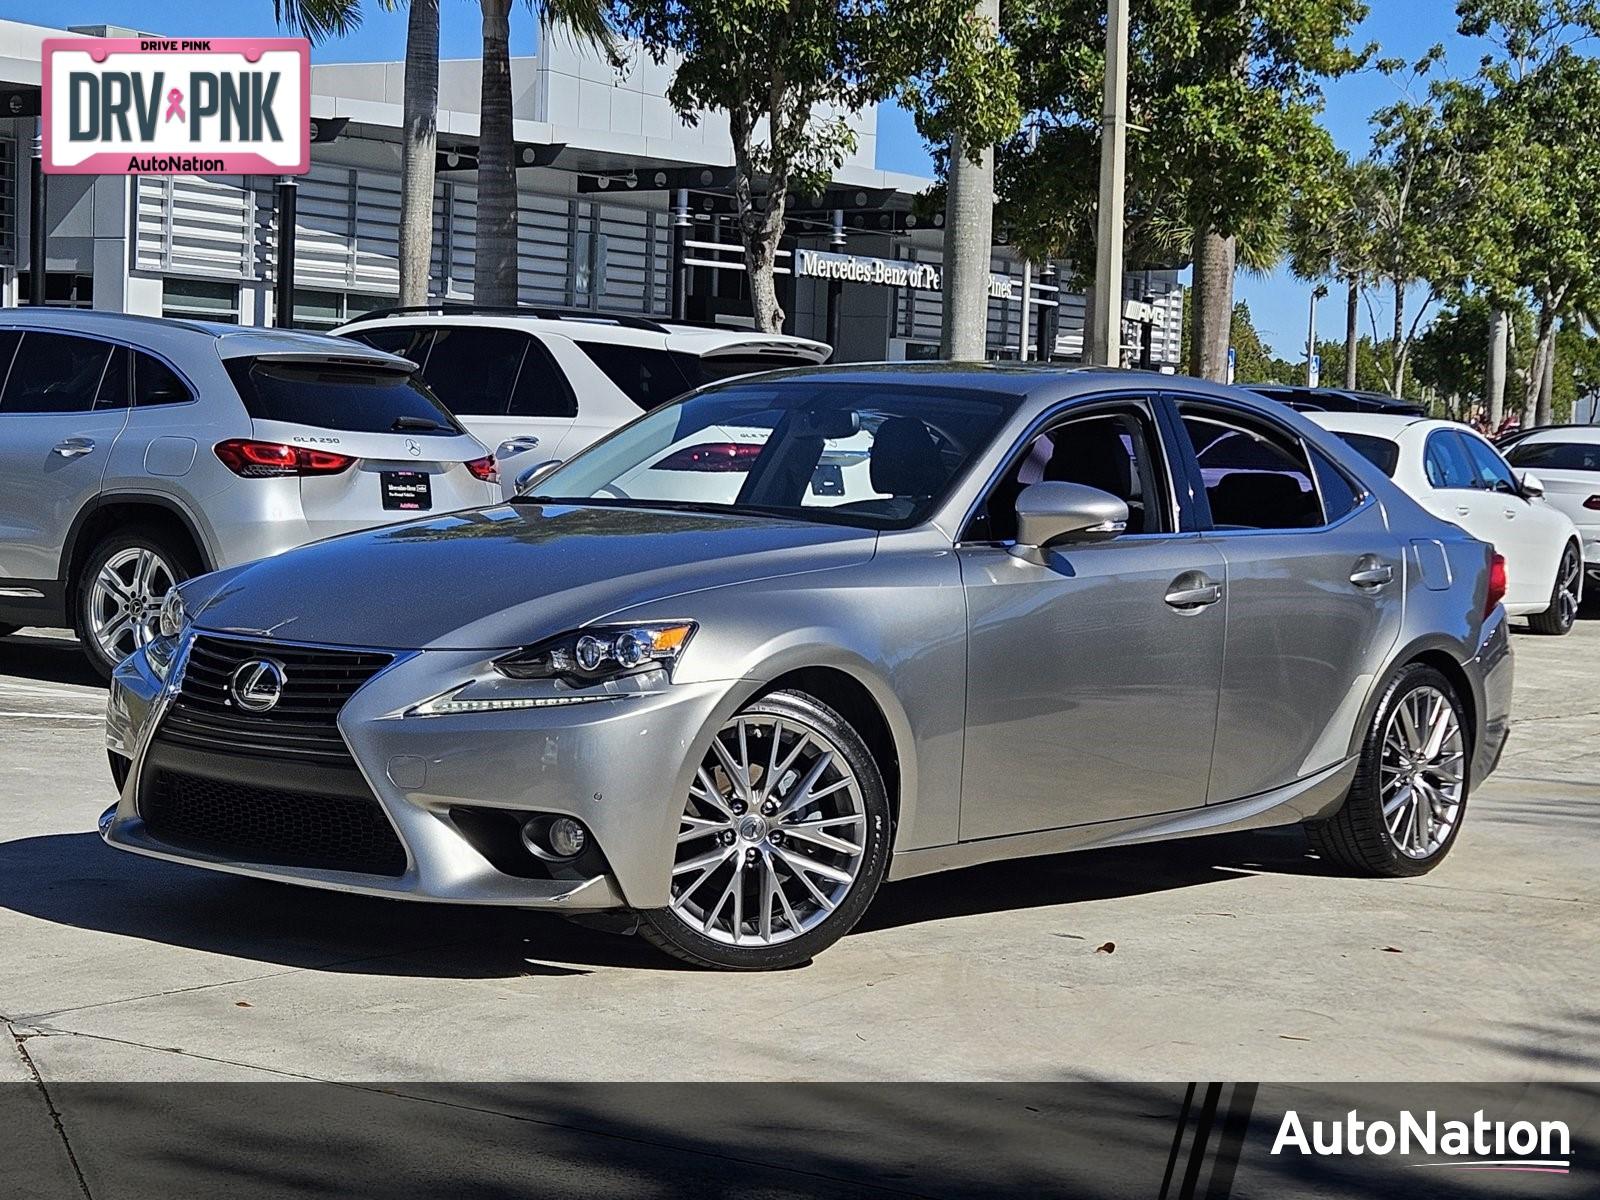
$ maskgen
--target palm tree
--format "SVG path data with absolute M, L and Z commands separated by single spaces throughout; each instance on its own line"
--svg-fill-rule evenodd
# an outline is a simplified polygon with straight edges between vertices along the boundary
M 399 248 L 400 304 L 423 304 L 427 298 L 433 239 L 433 200 L 436 145 L 439 56 L 439 0 L 412 0 L 408 20 L 403 99 L 402 184 Z M 343 36 L 359 26 L 361 19 L 360 0 L 274 0 L 275 19 L 315 42 L 329 36 Z M 380 0 L 386 8 L 392 8 L 396 0 Z
M 474 300 L 480 305 L 513 306 L 518 302 L 518 209 L 517 168 L 512 105 L 509 16 L 513 0 L 481 0 L 483 48 L 481 86 Z M 614 54 L 611 30 L 607 20 L 605 0 L 527 0 L 537 14 L 542 37 L 549 37 L 558 25 L 573 37 Z
M 987 357 L 988 287 L 991 268 L 995 182 L 995 159 L 993 147 L 981 147 L 975 155 L 959 135 L 951 139 L 946 192 L 946 220 L 943 239 L 943 288 L 941 352 L 945 358 L 960 361 L 981 361 Z M 999 27 L 999 0 L 975 0 L 972 18 Z

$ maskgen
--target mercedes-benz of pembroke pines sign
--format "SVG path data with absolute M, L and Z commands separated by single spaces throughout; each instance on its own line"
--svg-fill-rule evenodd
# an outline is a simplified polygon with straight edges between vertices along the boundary
M 310 167 L 309 96 L 309 43 L 302 39 L 60 38 L 43 41 L 43 162 L 46 172 L 74 174 L 304 174 Z

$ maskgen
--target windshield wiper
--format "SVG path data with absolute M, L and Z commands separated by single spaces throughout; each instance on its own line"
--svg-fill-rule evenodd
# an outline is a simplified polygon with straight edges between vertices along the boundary
M 447 427 L 429 418 L 407 415 L 403 415 L 396 418 L 391 427 L 391 431 L 417 431 L 421 432 L 436 431 L 444 431 Z

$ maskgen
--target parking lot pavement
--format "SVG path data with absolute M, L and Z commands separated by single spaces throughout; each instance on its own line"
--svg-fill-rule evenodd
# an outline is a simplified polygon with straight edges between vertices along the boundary
M 1473 797 L 1460 845 L 1437 873 L 1415 882 L 1355 880 L 1328 875 L 1293 831 L 1040 859 L 888 885 L 860 930 L 805 968 L 772 975 L 720 975 L 673 968 L 640 941 L 593 933 L 547 917 L 368 900 L 239 880 L 115 853 L 99 844 L 94 820 L 112 798 L 98 719 L 103 696 L 66 641 L 35 635 L 0 642 L 0 1008 L 15 1042 L 0 1076 L 44 1081 L 315 1078 L 348 1081 L 726 1079 L 1567 1079 L 1600 1072 L 1600 887 L 1594 850 L 1600 791 L 1600 621 L 1588 620 L 1566 640 L 1518 635 L 1517 730 L 1501 771 Z

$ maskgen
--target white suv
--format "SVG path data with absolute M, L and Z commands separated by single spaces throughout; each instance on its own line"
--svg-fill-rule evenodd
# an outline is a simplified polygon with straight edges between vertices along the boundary
M 797 337 L 674 323 L 650 318 L 551 308 L 495 309 L 450 305 L 378 310 L 334 332 L 417 362 L 424 381 L 469 432 L 497 451 L 503 486 L 510 492 L 518 475 L 534 464 L 568 458 L 645 411 L 704 384 L 726 378 L 783 367 L 813 365 L 826 361 L 832 350 L 827 344 Z

